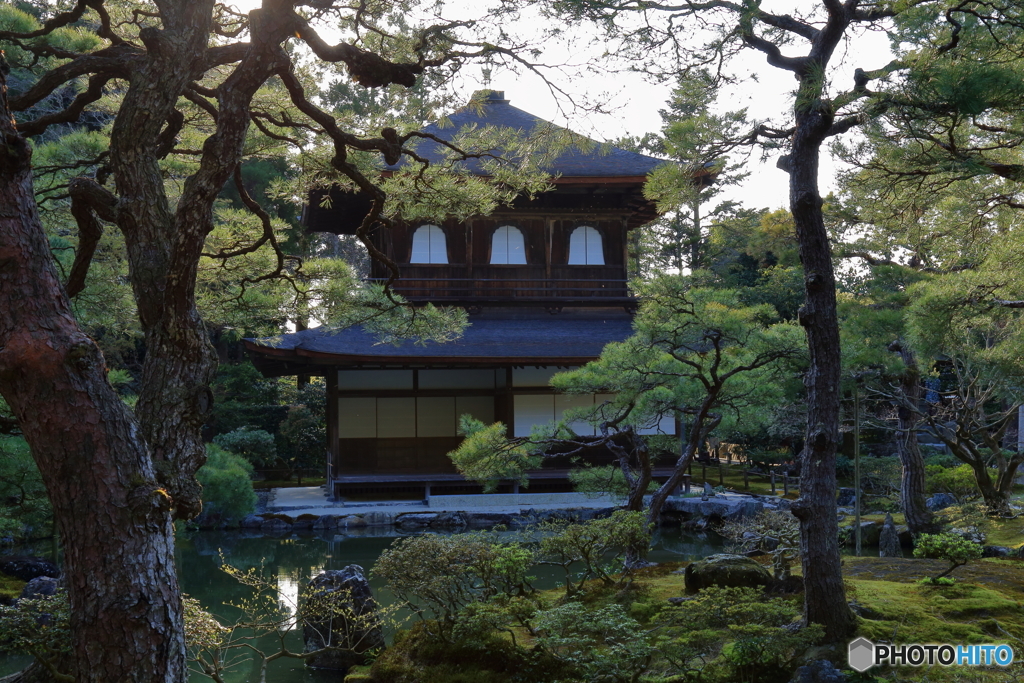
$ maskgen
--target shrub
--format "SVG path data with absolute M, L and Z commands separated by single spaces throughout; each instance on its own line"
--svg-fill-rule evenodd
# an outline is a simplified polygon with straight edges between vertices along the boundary
M 407 604 L 421 619 L 436 618 L 439 629 L 438 635 L 447 641 L 467 605 L 501 595 L 527 595 L 533 592 L 527 572 L 535 561 L 534 551 L 518 542 L 499 543 L 486 534 L 465 534 L 446 536 L 428 534 L 398 540 L 378 558 L 370 574 L 385 580 L 387 589 Z
M 966 565 L 968 562 L 982 557 L 982 547 L 954 534 L 944 533 L 942 534 L 923 534 L 918 537 L 914 550 L 914 557 L 921 558 L 933 558 L 945 560 L 950 562 L 950 567 L 936 576 L 931 578 L 931 583 L 938 584 L 941 579 L 957 568 Z
M 289 407 L 287 416 L 280 426 L 280 437 L 283 443 L 281 455 L 290 472 L 298 476 L 298 483 L 301 484 L 303 470 L 312 469 L 320 464 L 323 459 L 326 447 L 326 426 L 323 422 L 322 417 L 318 417 L 305 405 L 300 404 Z
M 539 613 L 531 622 L 537 634 L 537 642 L 542 648 L 581 673 L 584 681 L 635 681 L 649 666 L 656 649 L 645 636 L 639 622 L 629 616 L 621 605 L 614 604 L 599 608 L 587 607 L 577 602 L 570 602 Z
M 980 498 L 980 492 L 974 472 L 969 465 L 962 463 L 954 467 L 948 467 L 937 465 L 926 465 L 925 472 L 925 480 L 927 493 L 943 492 L 952 494 L 960 500 L 970 500 Z M 995 480 L 995 471 L 992 469 L 991 473 Z
M 789 511 L 765 510 L 754 516 L 724 523 L 719 530 L 720 534 L 734 543 L 740 551 L 760 550 L 771 555 L 773 559 L 774 578 L 782 580 L 787 579 L 790 575 L 792 563 L 800 558 L 800 543 L 799 522 Z
M 221 448 L 244 458 L 253 465 L 271 465 L 277 458 L 277 450 L 273 436 L 266 431 L 249 427 L 240 427 L 225 434 L 221 434 L 214 438 L 214 443 Z
M 795 625 L 800 616 L 798 608 L 785 599 L 777 598 L 766 599 L 760 591 L 750 588 L 724 588 L 712 586 L 704 589 L 694 598 L 679 606 L 664 609 L 655 622 L 660 627 L 659 648 L 662 656 L 671 662 L 676 671 L 700 671 L 716 653 L 722 654 L 715 667 L 726 669 L 721 672 L 723 680 L 763 681 L 772 680 L 788 680 L 793 665 L 803 651 L 821 640 L 824 632 L 820 624 L 798 629 Z
M 217 514 L 223 521 L 239 519 L 253 512 L 256 502 L 256 497 L 251 480 L 253 471 L 252 466 L 246 459 L 223 449 L 213 444 L 208 444 L 207 449 L 208 461 L 197 473 L 197 478 L 203 487 L 202 497 L 204 506 L 203 515 L 208 519 Z
M 643 513 L 617 510 L 609 518 L 592 520 L 583 524 L 562 522 L 550 522 L 541 526 L 541 532 L 547 534 L 540 542 L 541 563 L 561 567 L 565 573 L 565 584 L 567 597 L 576 594 L 587 580 L 598 579 L 607 586 L 626 583 L 630 577 L 629 567 L 617 581 L 611 574 L 624 569 L 621 559 L 629 555 L 643 558 L 650 543 L 650 528 Z
M 0 643 L 4 643 L 4 649 L 9 652 L 30 654 L 51 667 L 56 666 L 61 658 L 71 653 L 72 644 L 69 624 L 70 611 L 66 593 L 62 589 L 52 596 L 44 596 L 33 599 L 22 599 L 12 606 L 0 606 Z

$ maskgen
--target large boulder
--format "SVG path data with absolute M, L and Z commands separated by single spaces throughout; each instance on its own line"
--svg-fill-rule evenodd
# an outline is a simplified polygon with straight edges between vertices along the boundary
M 305 653 L 319 652 L 305 660 L 309 667 L 346 671 L 351 666 L 364 663 L 366 652 L 384 647 L 385 643 L 378 612 L 378 607 L 363 569 L 357 565 L 348 565 L 342 569 L 326 571 L 313 579 L 304 593 L 301 612 Z
M 926 507 L 932 511 L 938 511 L 958 504 L 957 499 L 952 494 L 946 493 L 936 493 L 926 500 Z
M 37 577 L 46 576 L 56 578 L 60 576 L 60 571 L 56 564 L 39 557 L 23 556 L 2 556 L 0 560 L 0 572 L 27 582 Z
M 768 585 L 772 578 L 768 570 L 750 558 L 741 555 L 725 554 L 716 554 L 692 563 L 685 568 L 684 577 L 686 592 L 691 594 L 709 586 L 730 587 L 763 587 Z

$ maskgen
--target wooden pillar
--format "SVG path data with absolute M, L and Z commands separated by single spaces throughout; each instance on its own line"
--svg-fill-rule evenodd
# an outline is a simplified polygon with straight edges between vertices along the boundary
M 770 473 L 771 487 L 771 491 L 772 495 L 776 495 L 776 478 L 775 471 L 771 469 Z
M 340 455 L 338 451 L 339 447 L 338 422 L 339 418 L 337 397 L 338 389 L 338 372 L 334 369 L 330 369 L 325 372 L 326 388 L 326 439 L 325 450 L 326 454 L 325 475 L 328 494 L 333 499 L 335 495 L 333 477 L 338 468 Z

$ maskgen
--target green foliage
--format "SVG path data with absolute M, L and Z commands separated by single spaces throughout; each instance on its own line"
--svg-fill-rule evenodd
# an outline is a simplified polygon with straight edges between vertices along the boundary
M 621 559 L 631 551 L 634 557 L 644 557 L 650 542 L 650 527 L 643 512 L 617 510 L 608 518 L 591 520 L 583 524 L 563 522 L 549 522 L 542 525 L 540 529 L 542 536 L 539 549 L 541 563 L 560 567 L 564 571 L 566 596 L 571 597 L 583 590 L 587 581 L 598 579 L 606 586 L 622 585 L 630 579 L 628 567 L 617 579 L 612 574 L 623 569 Z
M 950 567 L 945 571 L 931 579 L 934 584 L 958 567 L 965 566 L 969 561 L 982 558 L 982 547 L 955 534 L 944 533 L 940 534 L 922 534 L 915 540 L 914 557 L 921 558 L 932 558 L 944 560 L 950 563 Z
M 637 621 L 628 615 L 624 607 L 614 604 L 597 608 L 589 607 L 578 602 L 570 602 L 536 614 L 532 624 L 537 634 L 538 645 L 579 672 L 584 681 L 634 681 L 647 670 L 657 648 L 646 638 L 643 629 Z
M 0 640 L 7 651 L 32 655 L 50 671 L 55 672 L 59 660 L 71 653 L 70 608 L 66 593 L 61 589 L 55 595 L 20 600 L 13 606 L 0 606 Z
M 6 539 L 17 541 L 47 537 L 52 534 L 52 510 L 43 481 L 26 442 L 22 438 L 0 436 L 0 544 Z
M 820 624 L 802 628 L 793 627 L 801 613 L 791 602 L 780 598 L 766 598 L 757 589 L 708 587 L 702 590 L 692 599 L 679 606 L 664 609 L 654 622 L 659 627 L 658 646 L 663 656 L 670 661 L 676 671 L 707 675 L 714 679 L 732 681 L 762 681 L 787 680 L 798 657 L 809 647 L 820 641 L 824 634 Z M 708 665 L 717 653 L 721 658 Z
M 524 440 L 506 439 L 506 427 L 501 421 L 488 426 L 466 413 L 460 417 L 459 433 L 465 437 L 457 449 L 447 454 L 461 474 L 482 484 L 487 492 L 494 491 L 500 481 L 507 480 L 517 481 L 522 485 L 528 485 L 527 470 L 540 467 L 541 457 L 531 452 Z
M 485 600 L 498 595 L 527 595 L 532 592 L 527 573 L 534 562 L 534 550 L 518 542 L 500 543 L 483 534 L 465 534 L 446 536 L 429 534 L 398 540 L 379 557 L 372 570 L 372 575 L 385 581 L 387 589 L 404 602 L 422 619 L 435 618 L 439 637 L 449 640 L 463 610 L 472 603 Z
M 725 522 L 719 529 L 720 534 L 731 541 L 741 551 L 759 550 L 772 555 L 775 579 L 786 579 L 790 576 L 792 564 L 800 558 L 800 533 L 798 520 L 788 511 L 764 510 L 753 516 Z
M 397 633 L 393 646 L 385 650 L 375 661 L 371 670 L 374 683 L 518 683 L 545 683 L 555 680 L 570 682 L 576 680 L 572 669 L 546 652 L 536 648 L 528 650 L 517 645 L 503 634 L 491 633 L 485 638 L 448 642 L 434 637 L 428 623 L 417 622 L 410 630 Z
M 638 150 L 669 156 L 680 162 L 659 166 L 650 176 L 644 190 L 647 197 L 656 201 L 665 215 L 652 224 L 641 228 L 637 235 L 643 274 L 690 269 L 707 268 L 714 258 L 722 256 L 721 245 L 713 244 L 710 238 L 715 226 L 734 220 L 742 211 L 735 201 L 714 201 L 724 190 L 746 178 L 742 165 L 732 162 L 728 155 L 747 123 L 746 110 L 737 110 L 719 114 L 713 104 L 718 92 L 718 80 L 707 70 L 696 70 L 679 79 L 667 109 L 660 111 L 664 124 L 661 136 L 648 135 L 638 141 L 624 141 L 626 147 L 635 146 Z
M 960 464 L 954 467 L 926 464 L 925 471 L 925 482 L 927 493 L 943 492 L 952 494 L 959 500 L 965 501 L 978 498 L 980 494 L 973 469 L 968 464 Z
M 303 471 L 317 468 L 321 465 L 327 445 L 326 426 L 324 422 L 325 412 L 314 413 L 308 406 L 301 404 L 291 406 L 285 419 L 280 426 L 280 436 L 283 443 L 281 454 L 288 466 L 290 471 L 298 474 L 300 484 Z
M 241 427 L 224 434 L 221 434 L 214 438 L 214 443 L 221 448 L 243 458 L 253 465 L 270 465 L 276 460 L 277 450 L 273 436 L 266 431 L 245 427 Z
M 630 486 L 620 468 L 613 466 L 584 466 L 570 470 L 569 478 L 577 492 L 595 495 L 610 495 L 616 497 L 625 498 L 630 492 Z M 653 493 L 657 488 L 657 483 L 653 481 L 648 486 L 647 493 Z
M 238 520 L 254 511 L 256 502 L 256 496 L 251 484 L 252 465 L 244 458 L 211 444 L 207 446 L 208 462 L 197 472 L 197 478 L 203 487 L 203 516 L 209 518 L 215 515 L 222 521 Z

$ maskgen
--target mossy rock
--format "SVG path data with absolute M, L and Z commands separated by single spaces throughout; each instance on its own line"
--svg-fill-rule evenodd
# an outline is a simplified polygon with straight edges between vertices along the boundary
M 741 555 L 717 554 L 692 563 L 685 568 L 684 581 L 687 593 L 692 594 L 708 586 L 764 588 L 773 578 L 767 569 L 752 559 Z

